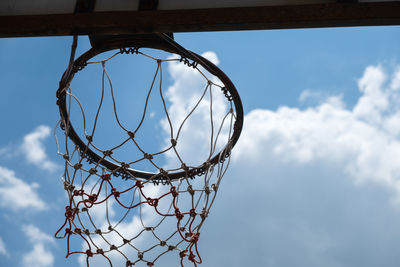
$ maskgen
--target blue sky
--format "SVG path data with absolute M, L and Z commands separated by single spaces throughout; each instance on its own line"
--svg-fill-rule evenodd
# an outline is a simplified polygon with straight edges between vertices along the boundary
M 219 194 L 203 229 L 199 246 L 205 266 L 399 266 L 400 256 L 400 149 L 400 27 L 366 27 L 350 28 L 176 34 L 174 39 L 184 46 L 200 54 L 207 52 L 234 82 L 241 96 L 245 112 L 245 122 L 242 136 L 233 154 L 230 168 L 222 182 Z M 65 258 L 65 242 L 51 238 L 63 221 L 66 197 L 61 180 L 63 161 L 57 154 L 52 131 L 59 118 L 55 95 L 60 77 L 67 64 L 72 37 L 53 37 L 47 38 L 0 39 L 0 76 L 1 80 L 0 115 L 0 211 L 0 266 L 77 266 L 79 257 Z M 165 135 L 160 118 L 155 113 L 153 120 L 155 124 L 147 129 L 156 141 L 148 141 L 148 146 L 162 146 Z M 80 37 L 77 55 L 90 48 L 86 37 Z M 178 79 L 171 74 L 166 86 L 174 84 Z M 179 266 L 172 258 L 167 258 L 168 266 Z M 121 68 L 132 66 L 122 62 Z M 82 85 L 93 83 L 83 80 Z M 152 75 L 152 70 L 142 75 Z M 188 155 L 196 152 L 188 149 Z

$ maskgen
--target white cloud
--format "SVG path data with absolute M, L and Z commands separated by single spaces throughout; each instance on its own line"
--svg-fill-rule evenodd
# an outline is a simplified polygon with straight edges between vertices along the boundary
M 400 66 L 398 66 L 392 78 L 391 85 L 390 83 L 390 88 L 393 90 L 399 90 L 400 88 Z
M 0 254 L 7 256 L 8 255 L 6 247 L 4 242 L 2 238 L 0 236 Z
M 381 67 L 370 66 L 366 70 L 364 75 L 358 82 L 359 89 L 363 93 L 353 111 L 354 115 L 358 118 L 367 121 L 371 123 L 380 123 L 380 116 L 383 111 L 386 111 L 389 105 L 389 94 L 388 90 L 382 90 L 385 82 L 387 78 Z
M 320 104 L 325 101 L 330 97 L 327 93 L 327 92 L 311 90 L 309 89 L 303 90 L 298 99 L 300 101 L 298 102 L 304 103 L 304 102 Z
M 21 146 L 21 148 L 26 157 L 27 161 L 35 165 L 40 168 L 48 171 L 52 171 L 56 170 L 57 166 L 55 163 L 49 160 L 46 153 L 45 148 L 42 142 L 50 135 L 50 127 L 43 125 L 37 127 L 34 131 L 26 135 Z
M 40 229 L 35 226 L 31 224 L 29 225 L 24 225 L 23 228 L 22 228 L 25 234 L 28 238 L 31 243 L 46 243 L 46 242 L 50 243 L 54 243 L 54 239 L 53 237 L 48 235 L 48 234 L 43 233 Z
M 30 209 L 38 210 L 42 210 L 46 209 L 46 205 L 41 198 L 37 195 L 36 189 L 39 185 L 35 183 L 31 185 L 16 177 L 14 172 L 6 168 L 0 166 L 0 206 L 13 210 Z
M 39 267 L 48 267 L 53 266 L 54 258 L 53 254 L 48 250 L 45 248 L 44 244 L 40 243 L 34 245 L 32 251 L 31 251 L 27 254 L 23 256 L 23 262 L 24 266 Z
M 7 148 L 0 148 L 0 156 L 6 155 L 9 151 Z
M 42 267 L 49 267 L 53 266 L 54 261 L 54 257 L 51 251 L 47 247 L 48 244 L 54 244 L 54 239 L 50 236 L 44 233 L 39 229 L 33 225 L 24 225 L 22 229 L 30 242 L 33 246 L 32 250 L 28 253 L 23 256 L 22 260 L 23 266 Z
M 387 186 L 391 189 L 395 189 L 400 181 L 400 142 L 398 138 L 400 131 L 398 117 L 400 108 L 397 102 L 398 93 L 385 86 L 387 79 L 382 67 L 369 66 L 358 83 L 362 95 L 353 109 L 346 109 L 340 98 L 330 98 L 318 106 L 302 110 L 297 108 L 281 107 L 277 111 L 263 110 L 254 110 L 246 115 L 244 130 L 239 144 L 235 151 L 235 164 L 242 164 L 241 160 L 248 159 L 257 162 L 259 158 L 267 155 L 285 162 L 290 162 L 294 164 L 309 164 L 320 161 L 341 164 L 347 175 L 358 182 L 372 181 Z

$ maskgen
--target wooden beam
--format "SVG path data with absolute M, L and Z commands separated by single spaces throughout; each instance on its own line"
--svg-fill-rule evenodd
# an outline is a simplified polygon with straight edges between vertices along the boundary
M 185 10 L 156 10 L 113 12 L 102 12 L 79 14 L 4 16 L 0 16 L 0 37 L 48 36 L 108 34 L 127 34 L 157 32 L 190 32 L 213 31 L 240 30 L 277 29 L 331 27 L 362 26 L 387 25 L 400 25 L 400 1 L 390 1 L 392 2 L 346 3 L 312 4 L 306 5 L 270 6 L 235 8 L 197 9 Z

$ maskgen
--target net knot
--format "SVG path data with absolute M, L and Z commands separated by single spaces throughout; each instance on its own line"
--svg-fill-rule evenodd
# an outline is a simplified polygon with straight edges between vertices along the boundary
M 110 150 L 105 150 L 104 152 L 103 150 L 103 155 L 106 156 L 111 156 L 113 152 Z
M 126 267 L 129 267 L 134 265 L 134 263 L 132 263 L 132 262 L 128 260 L 126 263 Z
M 147 200 L 149 205 L 155 207 L 159 206 L 158 205 L 159 199 L 155 198 L 157 199 L 148 198 Z
M 187 250 L 184 250 L 179 253 L 180 258 L 184 258 L 187 254 L 186 255 Z
M 147 266 L 154 266 L 154 263 L 152 262 L 147 262 Z
M 66 208 L 65 217 L 70 220 L 73 220 L 75 214 L 73 210 L 72 210 L 70 206 L 66 206 Z
M 165 246 L 166 245 L 166 241 L 160 241 L 160 246 Z
M 93 195 L 89 195 L 88 202 L 90 203 L 94 203 L 97 199 L 98 198 L 97 194 L 91 194 Z
M 86 135 L 86 139 L 90 142 L 94 141 L 93 140 L 93 136 L 89 135 Z
M 123 241 L 124 244 L 126 244 L 130 242 L 129 240 L 124 238 Z
M 117 250 L 117 247 L 115 245 L 111 245 L 110 248 L 110 250 Z
M 108 229 L 109 231 L 113 231 L 113 227 L 110 225 L 109 224 Z
M 189 260 L 193 262 L 197 261 L 195 259 L 196 257 L 191 251 L 188 257 L 188 261 Z
M 73 234 L 73 233 L 70 228 L 66 228 L 65 231 L 65 233 L 69 235 L 72 234 Z
M 101 177 L 103 180 L 107 181 L 111 180 L 111 175 L 109 174 L 102 174 Z
M 93 168 L 91 168 L 90 170 L 89 168 L 89 173 L 93 175 L 93 174 L 97 173 L 97 169 Z
M 173 197 L 177 197 L 178 196 L 178 192 L 176 190 L 175 186 L 171 186 L 170 191 Z
M 209 188 L 207 185 L 204 189 L 205 194 L 209 195 L 211 192 L 210 188 Z
M 83 196 L 84 192 L 84 190 L 82 189 L 78 190 L 74 190 L 73 193 L 74 196 Z
M 169 247 L 168 245 L 168 251 L 171 251 L 175 249 L 177 247 L 175 246 L 170 245 Z
M 181 167 L 186 173 L 187 171 L 188 173 L 189 169 L 185 163 L 183 163 L 182 162 Z
M 172 139 L 170 140 L 173 147 L 175 147 L 177 144 L 177 140 L 176 139 Z
M 190 242 L 191 240 L 191 243 L 198 243 L 196 242 L 200 239 L 199 238 L 200 233 L 194 233 L 196 234 L 192 234 L 191 238 Z
M 102 233 L 103 232 L 99 229 L 97 229 L 96 228 L 95 233 L 101 235 Z
M 77 163 L 72 167 L 76 170 L 79 170 L 82 166 L 82 164 L 78 163 Z
M 144 158 L 149 160 L 153 159 L 153 156 L 152 155 L 148 153 L 144 153 Z
M 81 234 L 82 232 L 80 228 L 75 228 L 74 232 L 77 234 Z
M 135 184 L 137 186 L 135 187 L 142 188 L 144 187 L 143 183 L 139 180 L 137 180 Z
M 143 253 L 142 252 L 138 252 L 138 257 L 141 261 L 143 258 Z
M 184 216 L 177 207 L 175 210 L 175 215 L 178 220 L 182 220 L 182 219 Z
M 135 137 L 135 132 L 127 131 L 129 132 L 127 132 L 130 138 L 134 139 Z
M 104 254 L 104 253 L 103 249 L 99 248 L 97 250 L 97 254 L 105 255 Z
M 190 216 L 194 218 L 194 216 L 195 218 L 197 214 L 195 209 L 194 208 L 190 210 Z
M 70 206 L 66 206 L 66 209 L 65 216 L 68 220 L 72 220 L 74 219 L 74 215 L 75 215 L 74 211 Z
M 75 186 L 67 182 L 64 182 L 64 189 L 72 192 L 73 190 L 74 192 Z
M 92 257 L 93 256 L 93 252 L 92 251 L 88 249 L 87 251 L 86 249 L 85 255 L 86 253 L 87 257 Z
M 124 162 L 122 162 L 121 165 L 122 169 L 127 169 L 131 166 L 130 165 Z
M 192 185 L 189 185 L 187 189 L 188 192 L 192 195 L 194 195 L 195 191 L 193 189 Z
M 218 188 L 219 187 L 215 184 L 212 184 L 211 186 L 214 192 L 217 192 Z
M 113 189 L 112 187 L 111 192 L 114 196 L 115 197 L 117 198 L 120 197 L 120 192 L 115 189 L 114 187 Z
M 204 209 L 203 209 L 200 215 L 200 216 L 204 221 L 205 217 L 206 219 L 208 215 L 208 211 Z
M 87 212 L 89 210 L 85 207 L 84 207 L 80 210 L 83 212 Z
M 86 235 L 90 235 L 90 231 L 87 229 L 86 229 L 82 232 L 85 233 Z

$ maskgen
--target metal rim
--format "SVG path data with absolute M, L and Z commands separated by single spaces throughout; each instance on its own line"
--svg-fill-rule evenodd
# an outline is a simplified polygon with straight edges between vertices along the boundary
M 187 50 L 178 44 L 168 36 L 163 34 L 158 34 L 156 38 L 148 38 L 142 36 L 134 38 L 130 37 L 117 37 L 104 42 L 96 47 L 93 47 L 83 54 L 70 65 L 62 76 L 57 94 L 57 103 L 63 125 L 68 125 L 68 129 L 64 128 L 64 130 L 68 136 L 89 161 L 97 162 L 109 170 L 116 176 L 121 176 L 126 179 L 131 179 L 131 177 L 141 178 L 154 181 L 167 182 L 185 177 L 192 177 L 204 174 L 209 167 L 225 160 L 225 157 L 229 156 L 232 149 L 238 140 L 243 126 L 243 110 L 241 101 L 238 93 L 235 87 L 226 74 L 210 61 L 195 53 Z M 88 60 L 104 52 L 112 50 L 131 47 L 136 49 L 141 48 L 151 48 L 173 53 L 197 63 L 207 70 L 207 71 L 220 79 L 226 89 L 224 96 L 234 103 L 236 118 L 233 128 L 233 132 L 227 146 L 208 161 L 197 167 L 182 171 L 167 173 L 156 173 L 146 172 L 122 166 L 105 159 L 92 150 L 83 140 L 79 136 L 75 131 L 69 118 L 67 108 L 66 93 L 66 89 L 73 79 L 76 72 L 84 68 Z

